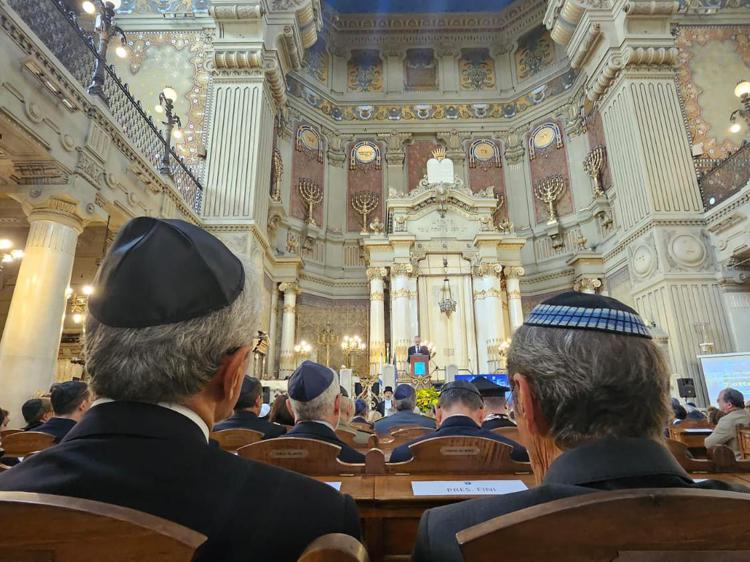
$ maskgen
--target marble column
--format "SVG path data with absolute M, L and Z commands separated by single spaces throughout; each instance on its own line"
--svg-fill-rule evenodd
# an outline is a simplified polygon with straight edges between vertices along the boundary
M 417 282 L 417 275 L 415 270 L 412 275 L 408 279 L 409 312 L 409 330 L 412 335 L 416 335 L 420 334 L 419 321 L 418 295 Z
M 266 367 L 268 378 L 274 378 L 276 367 L 276 343 L 278 310 L 278 288 L 274 282 L 274 288 L 271 295 L 269 326 L 269 346 Z
M 34 209 L 28 217 L 30 227 L 25 248 L 0 345 L 0 386 L 2 393 L 3 407 L 9 409 L 16 426 L 20 426 L 21 417 L 20 408 L 23 402 L 40 393 L 48 391 L 54 377 L 66 306 L 66 290 L 70 283 L 78 236 L 83 232 L 83 223 L 75 212 L 76 204 L 52 198 L 45 208 Z
M 410 286 L 409 277 L 413 271 L 413 265 L 406 263 L 399 263 L 391 266 L 391 331 L 392 349 L 396 350 L 396 346 L 400 343 L 411 342 L 415 334 L 410 333 L 411 322 L 410 307 L 410 299 L 409 290 Z
M 385 352 L 385 321 L 384 298 L 384 278 L 387 274 L 386 268 L 368 268 L 367 273 L 370 285 L 370 318 L 369 341 L 369 356 L 370 370 L 371 374 L 378 374 L 382 365 L 388 362 Z
M 485 263 L 476 267 L 473 274 L 473 280 L 474 288 L 473 292 L 475 311 L 475 321 L 477 340 L 477 347 L 478 367 L 482 373 L 491 373 L 494 367 L 490 363 L 489 343 L 493 341 L 498 343 L 505 339 L 500 281 L 499 276 L 502 271 L 502 266 L 497 263 Z
M 294 282 L 287 282 L 280 285 L 279 289 L 284 295 L 282 314 L 282 326 L 279 371 L 279 375 L 282 379 L 292 373 L 296 367 L 294 348 L 295 342 L 296 308 L 297 294 L 299 290 L 298 285 Z
M 596 278 L 584 277 L 577 280 L 574 285 L 573 289 L 576 291 L 587 294 L 597 294 L 598 290 L 602 287 L 602 283 L 600 279 Z
M 508 301 L 508 310 L 511 334 L 524 323 L 520 287 L 520 279 L 525 273 L 524 268 L 519 266 L 511 266 L 505 268 L 506 289 Z

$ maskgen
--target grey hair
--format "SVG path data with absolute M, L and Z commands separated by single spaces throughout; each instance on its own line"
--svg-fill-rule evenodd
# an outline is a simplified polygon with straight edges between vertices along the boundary
M 669 369 L 664 356 L 651 339 L 591 331 L 522 326 L 515 332 L 508 354 L 508 373 L 525 375 L 530 384 L 557 446 L 563 449 L 572 448 L 586 441 L 608 437 L 644 437 L 660 439 L 671 410 L 669 396 Z
M 291 398 L 289 399 L 297 421 L 321 420 L 332 413 L 336 397 L 340 394 L 340 388 L 338 378 L 334 377 L 328 388 L 315 398 L 307 402 L 299 401 Z
M 724 388 L 720 393 L 724 401 L 728 403 L 737 408 L 744 408 L 745 406 L 744 395 L 740 391 L 733 388 Z
M 402 399 L 395 400 L 395 409 L 398 411 L 413 411 L 416 406 L 416 398 L 415 394 L 410 396 Z
M 258 299 L 256 273 L 244 260 L 245 284 L 242 292 L 229 306 L 200 317 L 181 322 L 141 328 L 114 328 L 101 323 L 88 313 L 86 321 L 85 354 L 87 370 L 91 377 L 91 385 L 97 396 L 120 400 L 154 403 L 163 402 L 179 402 L 201 391 L 217 372 L 225 355 L 239 347 L 250 345 L 256 330 Z

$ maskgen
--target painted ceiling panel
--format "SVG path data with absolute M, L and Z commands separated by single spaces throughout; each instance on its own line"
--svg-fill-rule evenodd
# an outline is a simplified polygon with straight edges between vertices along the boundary
M 450 12 L 455 13 L 464 12 L 496 12 L 500 11 L 512 3 L 512 0 L 368 0 L 325 0 L 325 2 L 340 13 L 439 13 Z

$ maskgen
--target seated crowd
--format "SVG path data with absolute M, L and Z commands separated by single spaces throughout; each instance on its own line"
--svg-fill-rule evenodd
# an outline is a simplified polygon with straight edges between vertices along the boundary
M 566 292 L 538 305 L 514 334 L 507 360 L 512 390 L 482 378 L 443 384 L 434 412 L 417 412 L 415 388 L 399 383 L 370 412 L 366 401 L 350 398 L 332 369 L 306 360 L 288 379 L 287 392 L 274 398 L 267 416 L 262 416 L 263 390 L 260 380 L 247 376 L 257 305 L 256 275 L 219 240 L 201 229 L 181 221 L 139 217 L 126 224 L 102 262 L 86 320 L 85 348 L 90 385 L 76 380 L 53 385 L 48 397 L 30 399 L 22 408 L 25 430 L 52 434 L 56 444 L 0 473 L 0 490 L 46 493 L 102 501 L 166 518 L 207 536 L 195 561 L 295 560 L 311 541 L 326 533 L 342 533 L 361 539 L 360 515 L 354 499 L 317 480 L 224 451 L 211 440 L 211 432 L 245 428 L 261 433 L 264 440 L 309 439 L 337 445 L 342 463 L 365 463 L 366 446 L 375 438 L 385 443 L 401 428 L 424 428 L 425 434 L 392 448 L 389 463 L 407 463 L 413 456 L 411 446 L 428 439 L 460 436 L 489 439 L 507 445 L 514 461 L 528 462 L 539 485 L 521 492 L 468 500 L 423 512 L 412 559 L 419 562 L 462 561 L 455 533 L 492 518 L 553 500 L 605 490 L 637 488 L 690 488 L 750 491 L 718 480 L 694 481 L 665 446 L 664 432 L 673 419 L 708 421 L 694 405 L 670 404 L 668 364 L 636 312 L 613 298 Z M 717 426 L 705 442 L 707 448 L 725 444 L 738 454 L 737 427 L 750 423 L 741 392 L 725 388 L 718 398 Z M 497 431 L 503 427 L 517 430 L 525 447 Z M 0 409 L 0 428 L 8 427 L 8 413 Z M 504 395 L 512 391 L 513 419 Z M 354 441 L 345 442 L 339 432 L 349 433 Z M 385 414 L 372 424 L 375 410 Z

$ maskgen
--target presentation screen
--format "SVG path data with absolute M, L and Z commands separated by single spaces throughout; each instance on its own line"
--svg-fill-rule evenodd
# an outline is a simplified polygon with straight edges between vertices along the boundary
M 416 362 L 414 365 L 414 376 L 421 377 L 426 376 L 427 374 L 427 363 L 425 362 Z
M 729 354 L 705 355 L 699 357 L 708 393 L 710 404 L 717 406 L 717 398 L 720 391 L 725 388 L 730 387 L 738 390 L 743 393 L 746 401 L 750 401 L 750 353 L 733 353 Z

